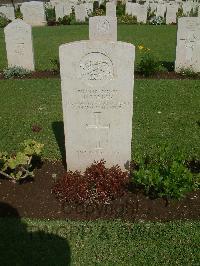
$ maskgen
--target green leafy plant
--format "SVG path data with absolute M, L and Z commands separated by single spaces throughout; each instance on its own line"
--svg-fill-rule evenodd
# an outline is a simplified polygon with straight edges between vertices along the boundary
M 23 15 L 21 11 L 20 12 L 20 8 L 19 6 L 16 10 L 15 8 L 15 14 L 16 20 L 18 18 L 19 19 L 23 19 Z
M 177 21 L 178 19 L 178 18 L 183 17 L 185 16 L 183 12 L 183 8 L 181 7 L 179 7 L 177 14 Z
M 97 8 L 96 8 L 92 14 L 92 16 L 101 16 L 105 15 L 105 13 L 103 9 Z
M 48 6 L 46 6 L 45 11 L 47 23 L 50 27 L 51 26 L 56 25 L 56 19 L 55 8 Z
M 139 63 L 137 67 L 137 69 L 139 72 L 141 74 L 145 76 L 149 76 L 154 74 L 159 70 L 160 66 L 159 60 L 152 54 L 150 49 L 145 47 L 141 45 L 139 45 L 138 48 L 141 53 L 142 53 L 140 62 Z
M 192 70 L 193 69 L 187 68 L 184 68 L 180 69 L 179 73 L 184 76 L 191 78 L 195 78 L 200 77 L 200 73 L 197 73 Z
M 56 73 L 60 73 L 60 65 L 59 58 L 54 58 L 50 59 L 50 60 L 52 67 L 52 71 Z
M 14 66 L 3 70 L 3 72 L 4 78 L 9 79 L 16 78 L 14 77 L 21 78 L 22 78 L 26 76 L 30 75 L 31 71 L 28 70 L 18 66 Z
M 142 158 L 138 156 L 135 162 L 135 166 L 132 172 L 132 182 L 137 186 L 142 187 L 147 194 L 154 197 L 162 197 L 168 200 L 171 198 L 175 199 L 179 199 L 185 196 L 187 193 L 196 189 L 199 187 L 199 182 L 200 178 L 199 174 L 193 174 L 187 166 L 187 162 L 185 158 L 185 154 L 177 149 L 169 147 L 171 146 L 163 146 L 156 155 L 152 158 L 146 155 Z
M 123 2 L 118 1 L 117 3 L 116 10 L 116 16 L 119 17 L 125 15 L 125 4 L 121 3 Z
M 0 175 L 12 180 L 15 182 L 19 181 L 28 177 L 32 177 L 34 176 L 33 171 L 33 159 L 40 156 L 41 154 L 42 149 L 44 145 L 36 142 L 37 141 L 31 140 L 27 140 L 22 144 L 23 150 L 24 151 L 20 151 L 13 155 L 8 155 L 8 153 L 2 152 L 0 154 Z
M 133 24 L 137 24 L 137 19 L 136 17 L 131 15 L 126 14 L 118 17 L 117 18 L 118 24 L 129 24 L 129 25 Z
M 66 15 L 62 18 L 59 18 L 58 21 L 59 24 L 62 25 L 70 25 L 72 20 L 72 16 L 70 15 Z
M 4 14 L 0 13 L 0 28 L 3 28 L 7 26 L 11 21 L 6 18 Z

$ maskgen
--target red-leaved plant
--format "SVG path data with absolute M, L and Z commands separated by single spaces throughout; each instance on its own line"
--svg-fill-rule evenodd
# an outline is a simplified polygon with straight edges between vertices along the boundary
M 129 182 L 129 177 L 128 172 L 125 171 L 123 172 L 118 165 L 107 168 L 105 166 L 106 161 L 102 160 L 101 161 L 93 163 L 90 167 L 86 168 L 85 172 L 82 174 L 78 171 L 73 172 L 69 171 L 56 183 L 52 190 L 52 191 L 61 202 L 75 203 L 88 205 L 93 203 L 98 204 L 100 203 L 107 204 L 111 201 L 123 195 L 126 190 L 126 186 Z

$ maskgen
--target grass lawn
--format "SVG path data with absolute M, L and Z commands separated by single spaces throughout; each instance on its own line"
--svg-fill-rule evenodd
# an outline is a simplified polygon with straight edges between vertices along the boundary
M 137 46 L 142 44 L 146 47 L 150 48 L 152 52 L 158 56 L 160 60 L 167 61 L 175 61 L 176 34 L 177 26 L 165 25 L 160 26 L 144 25 L 118 25 L 118 40 L 127 42 L 132 43 Z M 83 40 L 88 40 L 88 25 L 73 25 L 71 26 L 47 27 L 39 27 L 33 28 L 33 38 L 35 54 L 36 70 L 42 70 L 51 69 L 52 67 L 50 60 L 54 58 L 58 57 L 58 48 L 61 44 L 74 41 Z M 6 58 L 4 38 L 3 29 L 0 29 L 0 70 L 6 67 Z M 137 63 L 140 56 L 138 50 L 136 51 L 137 55 L 136 61 Z
M 200 140 L 199 128 L 200 119 L 199 115 L 200 97 L 200 81 L 195 81 L 183 80 L 179 81 L 169 80 L 138 80 L 135 82 L 134 101 L 133 146 L 133 152 L 137 151 L 143 153 L 145 150 L 150 151 L 152 147 L 155 151 L 158 146 L 165 141 L 174 145 L 179 145 L 181 149 L 185 149 L 191 154 L 195 148 L 200 156 L 200 150 L 199 146 Z M 44 156 L 53 159 L 61 159 L 61 155 L 64 151 L 63 136 L 62 110 L 61 103 L 60 80 L 56 79 L 44 79 L 42 80 L 10 80 L 0 81 L 0 151 L 13 151 L 19 143 L 26 139 L 35 139 L 45 144 Z M 32 132 L 31 128 L 34 123 L 43 127 L 42 132 L 36 133 Z
M 159 223 L 140 223 L 136 224 L 132 223 L 117 221 L 76 222 L 68 221 L 42 221 L 30 220 L 0 219 L 0 248 L 1 252 L 0 261 L 0 265 L 42 265 L 70 265 L 88 265 L 149 265 L 199 265 L 200 257 L 200 236 L 199 232 L 200 226 L 200 222 L 181 222 Z

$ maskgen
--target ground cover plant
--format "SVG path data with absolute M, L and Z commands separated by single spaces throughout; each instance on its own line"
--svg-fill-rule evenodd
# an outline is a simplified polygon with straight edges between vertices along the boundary
M 125 193 L 125 189 L 129 182 L 129 177 L 127 171 L 122 171 L 119 166 L 112 166 L 110 169 L 105 166 L 106 161 L 102 160 L 98 162 L 94 162 L 91 166 L 87 167 L 84 173 L 82 174 L 78 171 L 73 172 L 71 171 L 66 172 L 64 176 L 56 183 L 52 190 L 60 202 L 74 203 L 86 205 L 103 203 L 104 204 L 108 204 L 116 198 L 121 196 Z
M 0 176 L 11 180 L 15 182 L 23 180 L 29 177 L 33 177 L 34 175 L 33 171 L 34 169 L 34 162 L 32 161 L 40 160 L 41 152 L 42 152 L 43 144 L 38 143 L 35 141 L 29 140 L 25 140 L 21 145 L 23 149 L 14 154 L 9 155 L 7 152 L 0 152 Z
M 133 136 L 133 155 L 137 152 L 142 153 L 151 151 L 156 152 L 159 146 L 164 142 L 170 143 L 186 150 L 187 154 L 200 153 L 198 145 L 200 141 L 199 129 L 200 130 L 199 108 L 200 90 L 199 92 L 200 81 L 196 80 L 135 80 L 134 97 Z M 62 159 L 64 156 L 64 144 L 60 84 L 60 80 L 56 79 L 46 79 L 36 80 L 0 80 L 0 104 L 1 108 L 0 123 L 1 130 L 0 131 L 0 150 L 10 152 L 17 150 L 17 144 L 22 142 L 26 139 L 34 139 L 39 142 L 44 144 L 44 158 L 55 159 Z M 40 129 L 39 133 L 32 130 L 32 125 L 38 125 Z M 6 102 L 5 99 L 11 99 Z M 28 109 L 28 112 L 23 111 Z
M 143 188 L 146 194 L 153 198 L 160 197 L 164 197 L 167 201 L 171 199 L 180 199 L 186 196 L 186 194 L 194 190 L 197 190 L 200 186 L 200 174 L 199 169 L 197 173 L 190 167 L 191 161 L 195 161 L 197 166 L 200 162 L 199 158 L 195 158 L 195 157 L 191 159 L 187 158 L 183 151 L 169 145 L 162 145 L 157 154 L 138 156 L 136 156 L 133 163 L 132 176 L 132 183 L 138 187 Z
M 151 49 L 159 59 L 159 60 L 167 62 L 175 62 L 176 34 L 176 27 L 174 26 L 160 25 L 162 26 L 142 25 L 118 25 L 118 40 L 128 42 L 134 44 L 137 48 L 137 46 L 142 45 Z M 62 44 L 74 41 L 83 40 L 89 40 L 88 31 L 88 25 L 72 25 L 70 26 L 48 27 L 33 27 L 33 43 L 35 55 L 36 70 L 50 70 L 52 66 L 51 59 L 58 58 L 58 47 Z M 5 46 L 3 29 L 0 29 L 0 71 L 7 67 L 6 52 Z M 140 62 L 141 57 L 140 53 L 136 50 L 136 64 Z

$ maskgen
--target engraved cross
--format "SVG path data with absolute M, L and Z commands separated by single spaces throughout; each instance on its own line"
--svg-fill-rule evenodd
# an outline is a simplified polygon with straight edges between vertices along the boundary
M 86 124 L 86 128 L 88 129 L 92 129 L 96 130 L 96 145 L 95 150 L 99 150 L 103 149 L 103 148 L 101 144 L 101 138 L 99 130 L 103 130 L 101 129 L 108 130 L 110 128 L 110 124 L 106 125 L 101 125 L 100 120 L 100 118 L 101 112 L 94 112 L 94 117 L 95 123 L 93 124 Z

